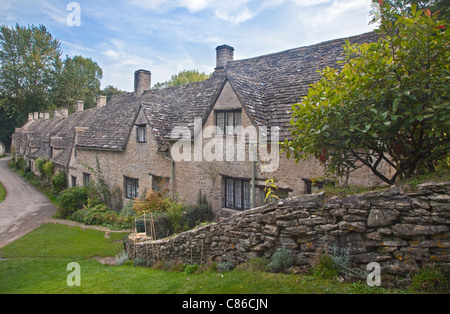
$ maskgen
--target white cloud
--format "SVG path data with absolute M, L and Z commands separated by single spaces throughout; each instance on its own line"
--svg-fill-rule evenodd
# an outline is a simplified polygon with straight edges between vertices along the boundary
M 203 10 L 209 10 L 214 12 L 215 17 L 233 24 L 238 24 L 247 21 L 257 15 L 258 11 L 253 11 L 246 5 L 253 1 L 251 0 L 229 0 L 227 1 L 219 0 L 148 0 L 144 1 L 140 0 L 133 0 L 132 2 L 134 5 L 159 12 L 168 12 L 178 8 L 186 8 L 192 13 L 196 13 Z

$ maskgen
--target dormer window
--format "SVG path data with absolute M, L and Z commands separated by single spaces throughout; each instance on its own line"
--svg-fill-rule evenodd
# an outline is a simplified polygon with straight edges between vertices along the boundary
M 147 132 L 146 125 L 137 125 L 136 128 L 137 138 L 137 142 L 140 143 L 146 143 L 147 139 Z
M 242 115 L 241 110 L 231 110 L 227 111 L 216 111 L 216 135 L 238 135 L 242 131 L 237 127 L 242 127 Z

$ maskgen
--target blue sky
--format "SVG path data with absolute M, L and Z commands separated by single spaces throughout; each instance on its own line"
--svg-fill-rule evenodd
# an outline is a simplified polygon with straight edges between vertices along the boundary
M 373 30 L 374 26 L 368 24 L 371 0 L 189 0 L 84 0 L 76 1 L 80 8 L 81 26 L 68 26 L 67 17 L 73 11 L 67 10 L 67 5 L 72 1 L 56 0 L 0 0 L 0 24 L 15 25 L 43 24 L 62 44 L 63 55 L 80 55 L 91 58 L 103 68 L 102 88 L 110 84 L 128 92 L 133 90 L 134 70 L 145 69 L 152 71 L 152 83 L 166 81 L 173 75 L 184 69 L 196 69 L 209 73 L 213 72 L 215 65 L 215 47 L 227 43 L 235 48 L 235 59 L 244 59 L 321 42 L 327 40 L 359 34 Z

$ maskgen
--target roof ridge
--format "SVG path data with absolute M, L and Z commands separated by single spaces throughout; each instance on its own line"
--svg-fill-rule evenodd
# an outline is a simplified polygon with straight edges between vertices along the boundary
M 242 61 L 256 60 L 257 59 L 261 58 L 265 58 L 280 54 L 287 53 L 304 49 L 312 48 L 316 46 L 321 46 L 341 41 L 345 40 L 349 40 L 362 37 L 366 35 L 368 35 L 367 36 L 376 34 L 375 30 L 370 32 L 362 33 L 362 34 L 343 37 L 335 39 L 332 39 L 320 42 L 313 44 L 297 47 L 284 50 L 278 52 L 274 52 L 265 54 L 259 56 L 246 58 L 227 62 L 225 68 L 229 65 L 233 65 L 234 63 L 238 63 Z

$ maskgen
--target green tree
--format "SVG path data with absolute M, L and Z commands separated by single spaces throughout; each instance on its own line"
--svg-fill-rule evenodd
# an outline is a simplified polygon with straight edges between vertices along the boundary
M 195 82 L 199 82 L 207 79 L 212 75 L 201 72 L 197 71 L 199 70 L 183 70 L 177 74 L 172 76 L 170 80 L 162 83 L 160 82 L 156 83 L 153 87 L 153 89 L 159 89 L 181 85 L 182 85 Z
M 395 8 L 396 12 L 401 14 L 405 13 L 410 14 L 411 12 L 412 5 L 416 5 L 416 10 L 424 10 L 428 9 L 432 12 L 435 13 L 439 11 L 439 19 L 448 21 L 450 17 L 450 0 L 382 0 L 389 4 L 393 8 Z M 379 0 L 373 0 L 373 2 L 379 3 Z
M 428 10 L 416 10 L 416 5 L 411 6 L 411 13 L 398 14 L 398 9 L 386 3 L 381 6 L 382 21 L 379 30 L 380 38 L 377 43 L 353 44 L 347 43 L 344 47 L 346 62 L 341 71 L 328 68 L 322 72 L 323 78 L 311 87 L 307 96 L 303 98 L 301 103 L 293 106 L 291 125 L 292 139 L 283 143 L 289 157 L 294 157 L 298 160 L 315 157 L 325 164 L 326 171 L 343 177 L 359 167 L 369 167 L 374 174 L 390 185 L 395 183 L 398 177 L 409 176 L 419 169 L 433 169 L 437 161 L 448 156 L 450 149 L 450 109 L 449 102 L 450 80 L 450 30 Z M 393 171 L 389 173 L 380 170 L 383 163 L 389 165 Z
M 107 101 L 109 101 L 111 97 L 115 95 L 124 93 L 124 91 L 120 90 L 117 88 L 111 85 L 109 85 L 107 86 L 99 92 L 97 96 L 102 95 L 100 96 L 105 96 L 107 97 Z
M 0 105 L 2 113 L 0 117 L 0 125 L 2 136 L 9 138 L 14 129 L 9 128 L 12 121 L 19 126 L 27 121 L 28 112 L 41 111 L 51 105 L 51 98 L 48 93 L 54 88 L 55 76 L 61 66 L 60 59 L 61 52 L 59 40 L 53 37 L 43 25 L 23 27 L 17 24 L 14 28 L 3 25 L 0 28 Z
M 57 77 L 57 86 L 53 92 L 54 102 L 58 107 L 65 107 L 72 108 L 77 100 L 84 100 L 85 109 L 95 107 L 95 97 L 99 94 L 102 75 L 103 75 L 102 70 L 98 64 L 91 59 L 80 56 L 75 56 L 71 58 L 67 55 L 60 72 Z

